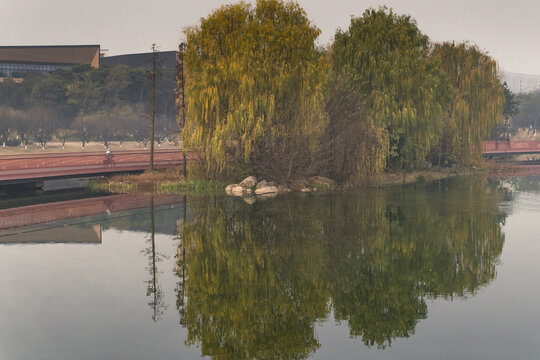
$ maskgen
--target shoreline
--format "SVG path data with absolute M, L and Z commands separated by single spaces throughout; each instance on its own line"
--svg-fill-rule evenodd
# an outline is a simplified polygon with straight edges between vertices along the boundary
M 510 163 L 501 163 L 485 162 L 482 167 L 459 167 L 441 168 L 435 167 L 425 170 L 419 170 L 405 173 L 401 172 L 389 172 L 378 175 L 362 183 L 341 185 L 307 186 L 303 189 L 286 187 L 282 185 L 276 185 L 287 190 L 278 193 L 290 192 L 307 192 L 324 190 L 337 191 L 355 188 L 385 188 L 413 184 L 424 184 L 460 176 L 466 176 L 483 175 L 489 177 L 504 177 L 540 175 L 540 165 L 518 165 Z M 96 191 L 122 194 L 131 193 L 145 193 L 168 194 L 188 193 L 201 194 L 226 194 L 226 187 L 233 182 L 197 179 L 185 181 L 182 176 L 183 170 L 180 166 L 163 170 L 159 170 L 152 173 L 147 172 L 137 175 L 117 175 L 110 178 L 104 178 L 92 181 L 89 189 Z M 303 183 L 308 183 L 310 179 L 306 179 Z
M 182 177 L 182 168 L 178 167 L 152 173 L 145 172 L 139 175 L 119 175 L 92 181 L 90 189 L 96 191 L 116 193 L 144 193 L 150 192 L 160 194 L 190 193 L 205 194 L 226 194 L 225 189 L 230 182 L 200 179 L 184 181 Z M 422 184 L 454 177 L 487 174 L 494 172 L 485 168 L 435 168 L 427 170 L 415 171 L 406 173 L 398 172 L 381 174 L 362 184 L 335 185 L 331 187 L 325 186 L 324 188 L 310 187 L 308 191 L 328 190 L 337 191 L 353 188 L 382 188 L 417 183 Z M 291 190 L 294 192 L 299 191 L 307 192 L 302 190 Z M 506 174 L 506 172 L 502 173 L 498 170 L 498 174 Z

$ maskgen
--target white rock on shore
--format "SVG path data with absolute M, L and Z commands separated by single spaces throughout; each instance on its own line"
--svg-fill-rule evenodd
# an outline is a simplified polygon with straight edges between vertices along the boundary
M 233 185 L 230 189 L 231 195 L 235 196 L 239 196 L 248 195 L 253 193 L 252 189 L 243 187 L 239 185 Z
M 229 184 L 231 185 L 227 185 L 227 187 L 225 189 L 227 195 L 231 196 L 233 195 L 232 192 L 232 188 L 238 185 L 236 184 Z
M 259 195 L 273 193 L 278 193 L 279 191 L 279 189 L 275 186 L 271 185 L 269 186 L 265 186 L 258 188 L 255 190 L 255 194 Z
M 243 196 L 250 195 L 254 193 L 258 195 L 263 195 L 266 197 L 275 197 L 279 193 L 291 192 L 291 189 L 286 186 L 282 185 L 277 185 L 273 182 L 262 180 L 258 182 L 256 176 L 249 176 L 242 181 L 238 184 L 232 184 L 228 185 L 225 189 L 226 193 L 230 196 Z M 252 201 L 246 201 L 249 203 Z
M 257 178 L 254 176 L 250 176 L 246 178 L 243 181 L 238 184 L 241 186 L 247 188 L 251 188 L 257 185 Z

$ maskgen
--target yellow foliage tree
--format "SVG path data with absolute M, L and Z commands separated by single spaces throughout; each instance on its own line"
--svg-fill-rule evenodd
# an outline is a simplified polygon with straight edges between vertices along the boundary
M 314 42 L 320 32 L 307 18 L 304 10 L 295 3 L 276 0 L 259 0 L 254 8 L 244 2 L 224 6 L 214 11 L 197 26 L 186 29 L 187 47 L 184 57 L 186 76 L 185 90 L 187 101 L 187 116 L 183 137 L 187 146 L 204 154 L 207 173 L 221 173 L 238 164 L 253 166 L 253 158 L 261 159 L 260 154 L 287 139 L 288 144 L 294 144 L 299 139 L 308 139 L 308 151 L 315 145 L 317 136 L 323 131 L 325 118 L 321 110 L 323 88 L 326 76 L 324 59 Z M 283 156 L 287 156 L 286 146 L 282 148 Z
M 447 42 L 434 45 L 432 56 L 440 60 L 453 88 L 451 108 L 444 130 L 445 152 L 450 158 L 467 165 L 479 160 L 481 156 L 482 141 L 488 138 L 492 129 L 503 122 L 504 90 L 500 80 L 496 61 L 473 45 L 462 43 Z
M 365 154 L 376 158 L 385 157 L 391 164 L 406 168 L 413 168 L 421 166 L 428 152 L 437 142 L 442 133 L 443 122 L 449 103 L 450 88 L 439 63 L 429 56 L 429 38 L 419 30 L 414 19 L 406 15 L 398 15 L 384 7 L 378 9 L 367 9 L 361 17 L 353 17 L 347 31 L 337 31 L 332 49 L 333 68 L 337 75 L 349 80 L 358 90 L 358 95 L 364 98 L 364 115 L 362 121 L 376 130 L 374 138 L 387 143 L 377 147 L 378 151 Z M 380 166 L 384 163 L 372 161 Z

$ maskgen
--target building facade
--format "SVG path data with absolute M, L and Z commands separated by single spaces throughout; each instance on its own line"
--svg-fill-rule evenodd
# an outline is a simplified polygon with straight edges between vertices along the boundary
M 24 78 L 26 74 L 30 73 L 49 74 L 57 70 L 70 70 L 74 65 L 83 64 L 87 64 L 95 68 L 99 68 L 100 64 L 100 45 L 69 45 L 57 46 L 0 46 L 0 78 L 6 77 L 13 78 Z

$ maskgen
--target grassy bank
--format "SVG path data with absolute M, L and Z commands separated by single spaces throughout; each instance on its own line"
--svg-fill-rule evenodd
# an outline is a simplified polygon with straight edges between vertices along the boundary
M 173 168 L 168 170 L 149 172 L 137 175 L 121 175 L 92 181 L 88 187 L 94 192 L 125 193 L 150 192 L 161 194 L 189 193 L 200 194 L 223 194 L 226 186 L 237 181 L 223 181 L 195 179 L 183 180 L 181 168 Z M 349 185 L 344 188 L 357 187 L 389 187 L 415 183 L 421 184 L 457 176 L 473 175 L 496 169 L 496 165 L 486 164 L 485 169 L 473 168 L 434 168 L 426 170 L 409 172 L 390 172 L 379 175 L 360 185 Z
M 420 183 L 426 183 L 458 176 L 466 176 L 484 173 L 484 170 L 479 168 L 433 168 L 431 169 L 414 171 L 410 172 L 389 172 L 381 174 L 369 180 L 366 185 L 369 187 L 386 187 L 397 186 L 405 184 Z
M 162 194 L 185 193 L 210 194 L 222 194 L 227 184 L 223 182 L 211 180 L 190 179 L 184 180 L 181 174 L 182 168 L 172 168 L 162 171 L 146 172 L 142 174 L 134 175 L 119 175 L 92 181 L 89 185 L 90 190 L 98 192 L 125 193 L 150 192 Z

